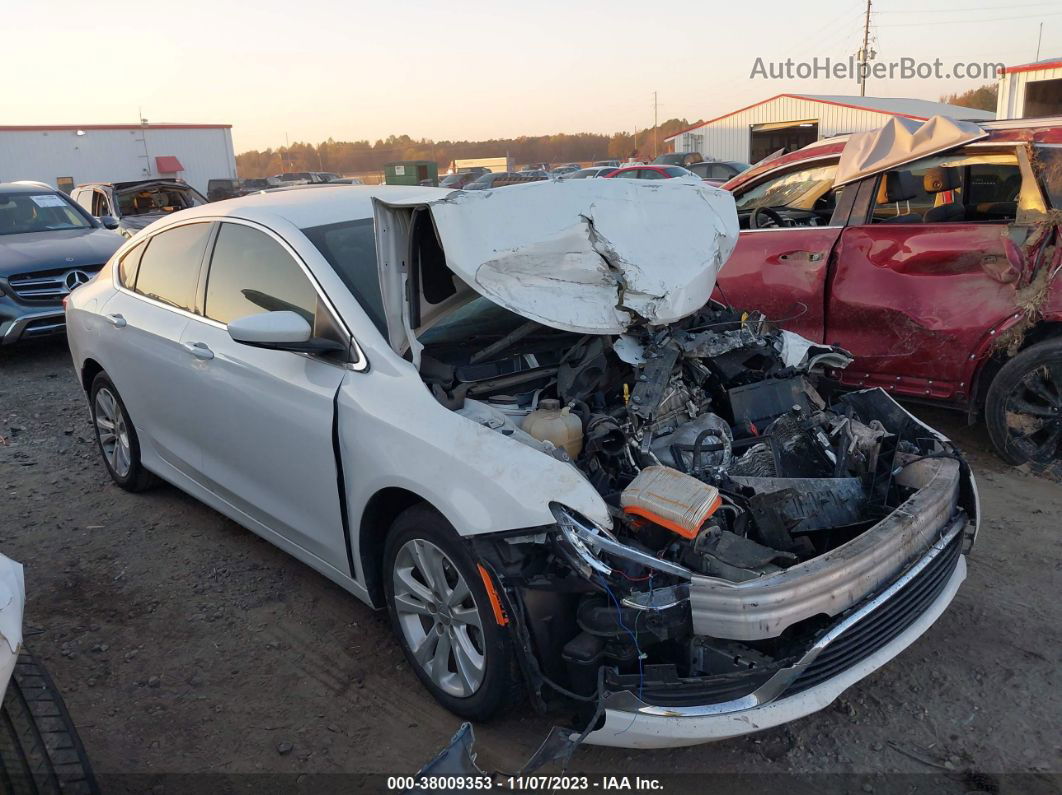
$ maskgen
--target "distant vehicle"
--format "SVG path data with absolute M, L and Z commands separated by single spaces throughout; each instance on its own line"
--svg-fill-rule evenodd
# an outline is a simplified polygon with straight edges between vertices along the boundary
M 241 184 L 245 193 L 275 187 L 281 184 L 279 181 L 271 177 L 263 178 L 251 178 L 242 180 Z
M 545 180 L 549 178 L 543 171 L 540 175 L 522 172 L 505 172 L 495 173 L 491 172 L 480 176 L 479 178 L 465 186 L 465 190 L 476 190 L 498 188 L 511 185 Z
M 546 179 L 551 175 L 549 171 L 542 169 L 532 169 L 528 168 L 517 172 L 519 176 L 528 177 L 532 177 Z
M 521 172 L 534 171 L 540 171 L 547 172 L 552 168 L 549 162 L 540 162 L 538 163 L 530 163 L 520 170 Z
M 298 184 L 311 184 L 323 182 L 316 178 L 312 172 L 288 172 L 274 175 L 274 179 L 285 185 Z
M 329 183 L 337 181 L 340 177 L 339 173 L 331 172 L 311 172 L 317 181 L 323 183 Z
M 705 159 L 699 152 L 673 152 L 659 155 L 653 162 L 654 165 L 671 165 L 686 166 L 693 163 L 703 162 Z
M 692 172 L 706 181 L 718 186 L 740 174 L 751 167 L 749 164 L 737 161 L 705 161 L 685 166 Z
M 440 182 L 439 187 L 456 189 L 463 188 L 480 177 L 483 172 L 478 171 L 476 172 L 469 172 L 446 175 Z
M 14 344 L 18 340 L 61 333 L 66 329 L 62 301 L 70 292 L 91 280 L 124 241 L 122 237 L 106 227 L 117 228 L 118 222 L 113 218 L 97 220 L 63 193 L 37 183 L 0 183 L 0 345 Z
M 685 168 L 673 165 L 636 165 L 618 169 L 609 174 L 607 178 L 644 179 L 668 179 L 680 177 L 696 177 L 693 173 Z
M 621 163 L 618 159 L 611 159 L 607 160 L 595 161 L 593 164 L 594 167 L 603 166 L 609 166 L 617 168 L 620 167 Z
M 561 178 L 566 180 L 602 177 L 607 177 L 618 169 L 612 166 L 594 166 L 566 174 Z
M 109 216 L 118 221 L 117 229 L 124 237 L 131 237 L 154 221 L 178 211 L 208 203 L 207 198 L 183 181 L 168 179 L 153 179 L 116 183 L 90 183 L 77 186 L 71 193 L 71 198 L 95 217 L 101 220 Z
M 212 202 L 237 197 L 245 193 L 244 187 L 238 179 L 230 178 L 217 178 L 208 180 L 207 191 L 207 199 Z
M 354 177 L 349 178 L 343 177 L 338 177 L 340 178 L 333 179 L 330 184 L 338 184 L 361 185 L 365 184 L 362 179 Z
M 580 170 L 580 166 L 569 164 L 570 165 L 560 166 L 553 169 L 549 172 L 550 176 L 558 177 L 574 173 Z

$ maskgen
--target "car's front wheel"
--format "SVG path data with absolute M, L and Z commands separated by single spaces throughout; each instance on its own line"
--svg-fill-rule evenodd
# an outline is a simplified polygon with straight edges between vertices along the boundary
M 156 479 L 141 463 L 139 441 L 136 431 L 116 388 L 106 373 L 100 372 L 92 382 L 89 395 L 92 421 L 96 438 L 105 466 L 114 482 L 122 488 L 132 492 L 142 491 L 155 483 Z
M 487 720 L 513 704 L 520 695 L 520 679 L 514 670 L 512 645 L 507 628 L 499 625 L 480 572 L 456 532 L 442 516 L 427 506 L 413 506 L 402 513 L 395 521 L 388 536 L 384 558 L 385 589 L 391 622 L 409 663 L 422 683 L 442 705 L 459 716 L 473 720 Z
M 1062 467 L 1062 339 L 1055 338 L 1035 344 L 1010 359 L 999 371 L 992 382 L 986 398 L 985 419 L 990 438 L 999 455 L 1009 463 L 1018 465 L 1027 463 L 1038 469 Z

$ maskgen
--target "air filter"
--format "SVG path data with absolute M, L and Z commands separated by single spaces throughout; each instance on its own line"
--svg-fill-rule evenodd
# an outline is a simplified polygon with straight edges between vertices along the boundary
M 670 467 L 651 466 L 642 470 L 621 495 L 620 502 L 625 513 L 644 518 L 688 539 L 694 539 L 704 523 L 717 509 L 722 502 L 717 488 Z

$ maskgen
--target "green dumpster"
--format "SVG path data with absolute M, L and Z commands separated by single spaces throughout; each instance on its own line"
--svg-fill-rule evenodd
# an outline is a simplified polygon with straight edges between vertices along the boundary
M 384 182 L 389 185 L 423 185 L 438 186 L 438 165 L 435 161 L 423 160 L 413 160 L 411 161 L 398 161 L 385 164 L 384 169 Z

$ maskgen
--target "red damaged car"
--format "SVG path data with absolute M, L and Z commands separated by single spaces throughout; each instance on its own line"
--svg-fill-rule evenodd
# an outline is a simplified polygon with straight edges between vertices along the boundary
M 896 117 L 880 130 L 828 139 L 754 167 L 723 185 L 735 196 L 742 231 L 740 241 L 718 279 L 716 297 L 736 306 L 760 309 L 783 327 L 817 341 L 843 346 L 856 356 L 854 364 L 832 375 L 849 387 L 879 386 L 898 396 L 952 406 L 984 419 L 994 447 L 1007 462 L 1060 471 L 1062 451 L 1062 219 L 1062 124 L 1058 119 L 1007 121 L 976 124 L 938 117 L 922 123 Z

